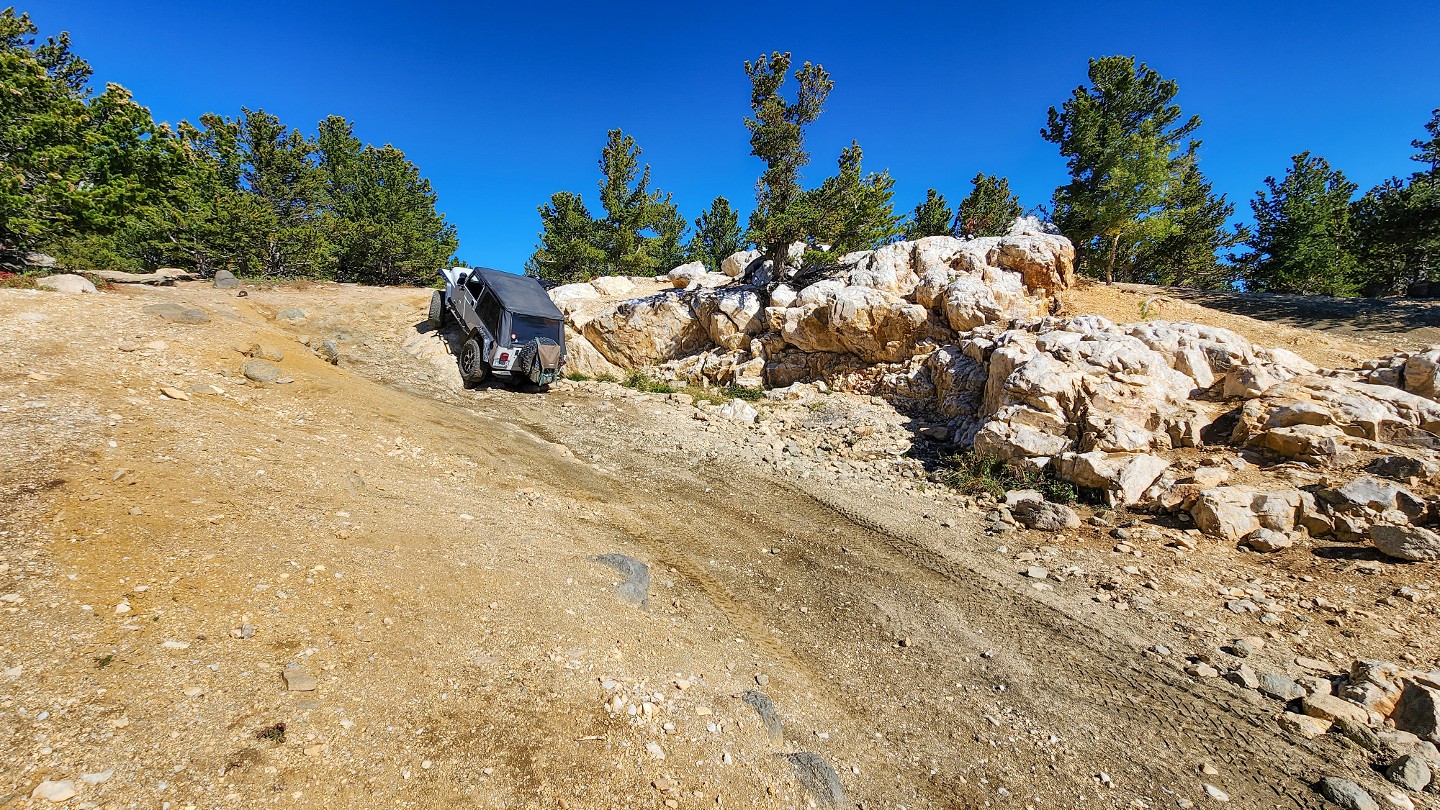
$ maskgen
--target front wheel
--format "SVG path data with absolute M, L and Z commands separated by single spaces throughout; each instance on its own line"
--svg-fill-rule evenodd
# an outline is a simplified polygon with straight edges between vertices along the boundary
M 427 320 L 429 324 L 433 329 L 438 330 L 443 327 L 445 318 L 444 293 L 439 290 L 433 291 L 429 306 Z
M 489 375 L 490 370 L 483 358 L 483 353 L 480 341 L 473 337 L 466 340 L 462 348 L 460 359 L 460 369 L 463 381 L 467 387 L 474 387 L 484 382 Z

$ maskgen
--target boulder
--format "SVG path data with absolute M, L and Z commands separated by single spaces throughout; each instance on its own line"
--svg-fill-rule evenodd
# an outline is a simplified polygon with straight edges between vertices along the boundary
M 57 292 L 73 294 L 96 293 L 97 289 L 92 282 L 80 275 L 68 274 L 60 274 L 42 277 L 35 281 L 37 287 Z
M 1332 721 L 1346 720 L 1364 725 L 1369 722 L 1369 713 L 1364 708 L 1335 696 L 1317 693 L 1308 695 L 1301 701 L 1302 712 L 1309 716 Z
M 1156 455 L 1144 454 L 1110 454 L 1098 451 L 1084 453 L 1067 452 L 1060 455 L 1055 461 L 1058 475 L 1062 478 L 1083 487 L 1103 490 L 1112 504 L 1126 505 L 1138 503 L 1149 488 L 1170 465 L 1169 461 Z
M 744 278 L 752 266 L 761 260 L 763 254 L 758 249 L 734 253 L 721 262 L 720 272 L 729 278 Z
M 1353 781 L 1328 775 L 1315 784 L 1315 788 L 1324 798 L 1345 810 L 1380 810 L 1380 806 L 1370 794 Z
M 707 271 L 702 262 L 695 261 L 685 264 L 671 270 L 663 277 L 671 282 L 675 288 L 684 289 L 698 287 L 702 278 L 707 275 Z
M 602 354 L 583 336 L 567 325 L 565 329 L 566 361 L 563 371 L 567 374 L 577 374 L 592 378 L 610 377 L 618 379 L 624 376 L 624 370 L 612 363 Z
M 1045 296 L 1053 296 L 1073 285 L 1075 252 L 1072 244 L 1062 236 L 1050 234 L 1027 234 L 1001 237 L 988 252 L 987 261 L 994 266 L 1019 273 L 1027 289 Z
M 1369 527 L 1369 535 L 1375 547 L 1387 556 L 1402 560 L 1420 562 L 1440 562 L 1440 534 L 1433 530 L 1406 522 L 1405 514 L 1394 512 L 1384 513 L 1381 518 L 1392 522 L 1377 523 Z
M 1017 522 L 1026 527 L 1042 531 L 1053 532 L 1076 529 L 1081 526 L 1080 518 L 1074 510 L 1061 504 L 1032 499 L 1021 499 L 1010 508 Z
M 1352 664 L 1348 680 L 1338 691 L 1339 696 L 1381 716 L 1388 716 L 1393 710 L 1401 694 L 1401 669 L 1393 663 L 1376 660 L 1359 660 Z
M 1409 732 L 1433 743 L 1440 744 L 1440 678 L 1427 678 L 1423 680 L 1415 678 L 1404 678 L 1402 682 L 1400 696 L 1390 717 L 1398 730 Z
M 781 309 L 773 307 L 766 311 L 776 313 L 777 329 L 784 343 L 806 352 L 852 354 L 867 363 L 906 361 L 914 355 L 916 342 L 925 333 L 928 317 L 925 309 L 886 292 L 866 287 L 842 286 L 837 281 L 824 281 L 802 289 L 793 307 Z
M 735 398 L 721 405 L 716 412 L 728 419 L 748 425 L 757 423 L 759 416 L 758 411 L 745 400 Z
M 240 281 L 232 272 L 226 269 L 221 269 L 216 271 L 213 281 L 213 287 L 220 289 L 231 289 L 240 287 Z
M 728 288 L 721 290 L 708 290 L 697 294 L 690 303 L 711 341 L 721 347 L 730 350 L 748 347 L 752 337 L 764 331 L 766 324 L 760 297 L 755 290 Z
M 1248 487 L 1229 486 L 1202 490 L 1190 510 L 1192 518 L 1199 529 L 1206 534 L 1232 542 L 1248 536 L 1262 528 L 1259 519 L 1252 507 L 1256 492 Z
M 591 280 L 590 285 L 601 295 L 608 297 L 627 295 L 635 291 L 637 285 L 627 277 L 619 276 L 603 276 Z M 686 265 L 683 267 L 691 267 L 694 265 Z
M 626 300 L 597 312 L 582 328 L 581 333 L 608 361 L 623 368 L 637 368 L 698 352 L 710 346 L 708 334 L 686 299 L 676 292 L 668 291 L 644 298 Z
M 586 303 L 598 300 L 601 296 L 601 291 L 591 283 L 581 282 L 554 287 L 546 292 L 556 306 L 568 318 L 580 310 Z
M 1433 400 L 1440 396 L 1440 347 L 1432 346 L 1421 352 L 1410 355 L 1404 362 L 1402 374 L 1403 386 L 1405 391 Z
M 1293 545 L 1294 541 L 1293 537 L 1283 532 L 1265 528 L 1260 528 L 1246 535 L 1242 540 L 1242 544 L 1256 551 L 1263 553 L 1272 553 L 1288 548 Z

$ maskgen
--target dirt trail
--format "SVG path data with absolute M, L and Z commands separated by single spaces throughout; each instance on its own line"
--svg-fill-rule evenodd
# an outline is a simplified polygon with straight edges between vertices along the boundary
M 949 506 L 877 484 L 780 477 L 741 460 L 742 442 L 652 401 L 569 384 L 542 396 L 500 388 L 458 391 L 442 366 L 403 350 L 423 309 L 425 291 L 324 287 L 255 292 L 243 299 L 196 285 L 90 297 L 0 291 L 0 593 L 17 597 L 0 605 L 0 806 L 24 807 L 39 781 L 114 771 L 75 800 L 97 806 L 252 806 L 792 807 L 826 803 L 793 754 L 817 753 L 850 800 L 866 807 L 1164 807 L 1205 800 L 1203 782 L 1223 789 L 1237 807 L 1318 807 L 1308 783 L 1349 766 L 1334 735 L 1311 742 L 1283 735 L 1256 694 L 1186 677 L 1173 660 L 1146 654 L 1149 619 L 1096 606 L 1084 593 L 1027 585 L 963 511 L 944 529 L 921 515 Z M 616 572 L 591 558 L 619 552 L 650 564 L 649 606 L 623 601 Z M 256 342 L 282 350 L 286 385 L 244 383 L 240 351 Z M 304 346 L 307 336 L 341 336 L 342 365 L 329 366 Z M 205 323 L 172 322 L 146 309 L 158 303 L 203 309 Z M 775 738 L 752 706 L 751 689 L 773 700 L 784 732 Z M 316 677 L 314 691 L 286 691 L 286 668 Z

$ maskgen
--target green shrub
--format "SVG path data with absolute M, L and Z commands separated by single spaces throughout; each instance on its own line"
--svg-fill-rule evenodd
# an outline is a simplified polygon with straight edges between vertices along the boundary
M 642 370 L 636 369 L 630 371 L 623 382 L 624 386 L 643 392 L 665 394 L 676 393 L 678 389 L 664 382 L 655 379 Z
M 1009 491 L 1023 489 L 1037 489 L 1049 501 L 1066 504 L 1075 502 L 1079 495 L 1077 488 L 1072 484 L 1059 478 L 1048 469 L 1036 472 L 1018 469 L 1007 462 L 990 455 L 967 451 L 950 456 L 943 460 L 944 467 L 937 477 L 941 482 L 963 493 L 973 495 L 988 493 L 999 501 Z

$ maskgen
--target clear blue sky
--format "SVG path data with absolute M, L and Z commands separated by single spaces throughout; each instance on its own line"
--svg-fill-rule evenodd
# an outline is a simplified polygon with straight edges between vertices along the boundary
M 1132 54 L 1179 83 L 1182 109 L 1204 118 L 1202 168 L 1248 219 L 1248 202 L 1267 174 L 1281 175 L 1291 155 L 1306 149 L 1326 157 L 1363 188 L 1412 170 L 1409 145 L 1440 102 L 1440 2 L 1380 3 L 1290 0 L 1234 2 L 861 3 L 850 0 L 781 3 L 488 3 L 267 0 L 233 3 L 90 0 L 46 0 L 21 6 L 47 33 L 69 30 L 77 52 L 96 68 L 96 81 L 124 83 L 159 119 L 173 122 L 211 111 L 234 115 L 242 105 L 263 109 L 308 132 L 329 113 L 353 119 L 361 139 L 400 147 L 436 185 L 441 209 L 460 229 L 462 259 L 518 272 L 539 230 L 536 208 L 558 189 L 577 191 L 596 204 L 597 158 L 607 129 L 618 126 L 637 138 L 658 187 L 671 192 L 691 220 L 718 194 L 748 212 L 760 163 L 751 157 L 742 121 L 749 111 L 743 61 L 777 48 L 825 65 L 836 83 L 826 111 L 810 135 L 812 184 L 831 172 L 840 148 L 859 139 L 869 170 L 889 169 L 896 180 L 896 210 L 909 210 L 933 185 L 957 203 L 976 171 L 1008 175 L 1026 207 L 1047 201 L 1065 173 L 1055 148 L 1038 137 L 1048 109 L 1084 81 L 1088 57 Z

